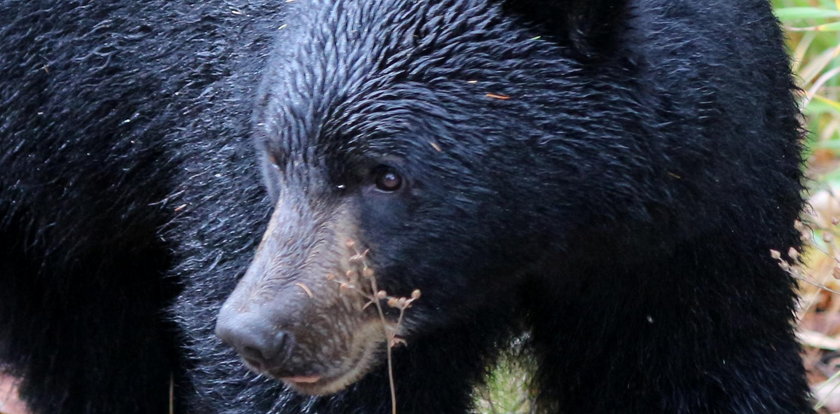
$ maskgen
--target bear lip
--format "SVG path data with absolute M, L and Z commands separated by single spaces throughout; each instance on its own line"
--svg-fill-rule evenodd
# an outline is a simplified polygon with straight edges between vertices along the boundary
M 297 383 L 306 384 L 311 384 L 316 383 L 321 380 L 322 377 L 317 375 L 312 375 L 308 376 L 304 376 L 284 377 L 279 378 L 285 382 Z

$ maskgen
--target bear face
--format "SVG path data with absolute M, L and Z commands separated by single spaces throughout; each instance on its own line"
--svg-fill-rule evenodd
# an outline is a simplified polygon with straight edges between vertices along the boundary
M 275 203 L 274 214 L 255 260 L 222 312 L 222 325 L 239 323 L 228 310 L 262 314 L 263 320 L 249 324 L 286 331 L 293 340 L 274 340 L 287 345 L 265 368 L 251 358 L 251 366 L 278 378 L 357 377 L 377 360 L 383 335 L 376 333 L 376 313 L 355 311 L 328 277 L 349 272 L 347 241 L 357 242 L 382 289 L 402 297 L 419 288 L 425 297 L 407 314 L 400 334 L 408 339 L 440 327 L 470 319 L 496 297 L 515 290 L 524 264 L 562 253 L 563 235 L 572 231 L 561 217 L 579 217 L 579 227 L 599 197 L 624 200 L 631 210 L 636 194 L 599 177 L 612 174 L 644 175 L 634 165 L 652 154 L 629 149 L 638 146 L 638 137 L 623 128 L 626 123 L 641 124 L 646 113 L 621 88 L 611 65 L 588 69 L 567 47 L 537 38 L 533 30 L 497 4 L 480 1 L 415 2 L 395 1 L 338 1 L 292 6 L 259 94 L 254 128 L 266 185 Z M 298 389 L 318 393 L 337 391 L 350 381 L 341 380 L 318 388 L 290 380 Z M 534 190 L 565 197 L 541 198 Z M 440 278 L 447 280 L 448 289 L 435 288 Z M 608 141 L 608 146 L 591 144 L 593 140 Z M 312 291 L 314 300 L 299 284 Z
M 276 206 L 254 262 L 222 310 L 218 329 L 222 337 L 233 337 L 232 325 L 265 327 L 257 336 L 273 336 L 280 330 L 286 338 L 268 340 L 266 355 L 245 356 L 251 368 L 284 380 L 302 392 L 320 394 L 339 390 L 382 361 L 382 324 L 371 306 L 344 291 L 336 281 L 351 271 L 350 257 L 365 251 L 365 260 L 382 290 L 407 298 L 416 288 L 428 295 L 407 313 L 399 334 L 408 340 L 481 311 L 487 300 L 515 287 L 517 270 L 513 264 L 533 254 L 522 248 L 533 235 L 515 195 L 521 184 L 514 173 L 532 158 L 532 145 L 553 124 L 539 125 L 565 101 L 542 102 L 544 114 L 522 112 L 523 104 L 505 105 L 513 93 L 519 101 L 548 82 L 569 84 L 571 69 L 546 53 L 544 62 L 533 59 L 543 45 L 523 30 L 516 30 L 498 7 L 482 2 L 449 2 L 439 3 L 341 1 L 309 4 L 289 10 L 292 26 L 277 41 L 278 52 L 265 78 L 256 113 L 255 128 L 267 186 Z M 507 163 L 491 162 L 496 151 L 521 158 Z M 552 182 L 553 176 L 534 176 L 525 179 Z M 439 279 L 445 279 L 450 288 L 435 289 Z M 323 51 L 322 58 L 312 63 L 312 51 Z M 364 30 L 335 30 L 340 27 L 358 27 Z M 346 247 L 348 240 L 356 243 L 353 250 Z

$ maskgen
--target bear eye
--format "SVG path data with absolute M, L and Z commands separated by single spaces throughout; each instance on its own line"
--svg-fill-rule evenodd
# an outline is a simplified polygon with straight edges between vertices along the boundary
M 393 192 L 399 189 L 402 185 L 403 180 L 399 173 L 393 168 L 386 166 L 379 166 L 374 171 L 374 182 L 378 190 L 385 192 Z

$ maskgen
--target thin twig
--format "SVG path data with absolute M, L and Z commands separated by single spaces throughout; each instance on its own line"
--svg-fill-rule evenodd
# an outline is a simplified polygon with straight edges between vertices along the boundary
M 394 374 L 392 355 L 392 339 L 391 335 L 388 331 L 388 323 L 381 305 L 381 301 L 376 298 L 377 292 L 379 292 L 375 277 L 370 277 L 372 287 L 374 294 L 373 300 L 382 323 L 382 327 L 387 341 L 386 350 L 387 366 L 391 399 L 392 414 L 397 414 L 396 397 Z M 363 269 L 367 269 L 367 265 L 365 264 Z M 402 312 L 401 310 L 400 320 L 402 316 Z M 399 326 L 399 321 L 396 325 Z

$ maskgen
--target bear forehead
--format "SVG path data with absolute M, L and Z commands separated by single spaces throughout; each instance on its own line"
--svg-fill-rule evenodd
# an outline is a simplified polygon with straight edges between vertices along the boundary
M 454 0 L 436 2 L 395 0 L 309 0 L 292 4 L 278 38 L 261 90 L 256 114 L 257 133 L 268 147 L 285 152 L 300 152 L 322 144 L 351 146 L 383 136 L 394 137 L 405 131 L 416 133 L 418 127 L 445 128 L 447 121 L 458 123 L 458 112 L 464 115 L 476 112 L 470 109 L 470 101 L 482 96 L 460 90 L 468 82 L 511 84 L 522 71 L 556 72 L 564 66 L 557 59 L 556 47 L 546 42 L 540 42 L 514 24 L 497 6 L 486 1 Z M 431 117 L 437 120 L 432 124 L 427 122 Z
M 327 1 L 315 0 L 294 3 L 287 14 L 285 27 L 281 32 L 276 47 L 279 57 L 284 60 L 276 63 L 290 71 L 285 78 L 296 80 L 300 88 L 323 93 L 342 81 L 359 86 L 367 86 L 364 81 L 385 82 L 394 78 L 420 80 L 450 73 L 466 66 L 483 65 L 499 66 L 497 59 L 520 40 L 497 7 L 485 1 L 453 0 L 435 2 L 404 0 L 345 0 Z M 319 74 L 329 77 L 333 83 L 323 81 L 322 76 L 307 76 Z M 302 71 L 300 66 L 308 67 L 311 71 Z

